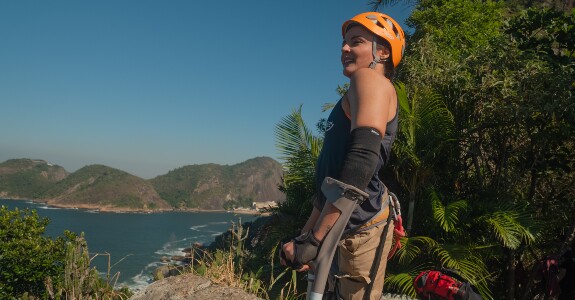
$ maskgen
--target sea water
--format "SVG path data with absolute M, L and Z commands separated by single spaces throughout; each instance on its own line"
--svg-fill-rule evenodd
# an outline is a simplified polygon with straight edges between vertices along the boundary
M 49 218 L 50 222 L 46 229 L 45 235 L 52 238 L 63 235 L 64 230 L 69 230 L 78 234 L 83 232 L 87 241 L 90 254 L 93 258 L 92 263 L 103 275 L 109 274 L 112 276 L 120 273 L 116 287 L 127 286 L 133 290 L 140 290 L 152 281 L 152 272 L 161 265 L 166 264 L 162 259 L 185 255 L 182 250 L 192 246 L 196 243 L 207 245 L 214 241 L 215 237 L 230 229 L 234 223 L 253 221 L 258 216 L 246 215 L 239 215 L 223 212 L 183 212 L 141 213 L 121 213 L 99 212 L 89 210 L 56 208 L 29 201 L 0 199 L 0 204 L 12 209 L 16 208 L 23 209 L 28 208 L 36 210 L 39 216 Z

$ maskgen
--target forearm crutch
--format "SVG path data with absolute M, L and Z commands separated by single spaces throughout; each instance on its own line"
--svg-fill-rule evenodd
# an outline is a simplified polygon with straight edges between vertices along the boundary
M 338 181 L 332 178 L 327 177 L 322 185 L 322 191 L 328 202 L 339 210 L 341 214 L 323 240 L 322 244 L 317 256 L 312 262 L 313 270 L 308 271 L 308 286 L 306 299 L 311 300 L 321 300 L 324 292 L 328 276 L 337 245 L 343 233 L 351 215 L 357 205 L 365 200 L 368 196 L 366 193 L 350 185 Z

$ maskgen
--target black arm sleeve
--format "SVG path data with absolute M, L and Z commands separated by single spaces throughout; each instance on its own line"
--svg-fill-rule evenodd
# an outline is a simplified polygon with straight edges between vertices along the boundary
M 377 129 L 369 127 L 359 127 L 352 130 L 350 143 L 338 180 L 363 190 L 366 188 L 375 171 L 377 164 L 380 151 L 382 136 Z

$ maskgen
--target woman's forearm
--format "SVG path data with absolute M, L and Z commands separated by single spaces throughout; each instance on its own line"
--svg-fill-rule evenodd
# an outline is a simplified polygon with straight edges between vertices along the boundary
M 303 228 L 302 227 L 301 233 L 305 233 L 314 228 L 315 225 L 321 213 L 318 209 L 314 207 L 311 214 Z
M 314 237 L 321 241 L 322 241 L 331 229 L 338 219 L 342 212 L 334 206 L 329 203 L 326 203 L 313 227 Z

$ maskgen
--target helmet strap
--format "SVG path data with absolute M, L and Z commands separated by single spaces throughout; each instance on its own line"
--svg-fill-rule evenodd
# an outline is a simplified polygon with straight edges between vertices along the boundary
M 374 39 L 372 42 L 372 49 L 373 61 L 370 63 L 369 68 L 374 69 L 376 69 L 375 68 L 377 64 L 382 62 L 381 58 L 377 55 L 377 45 Z

